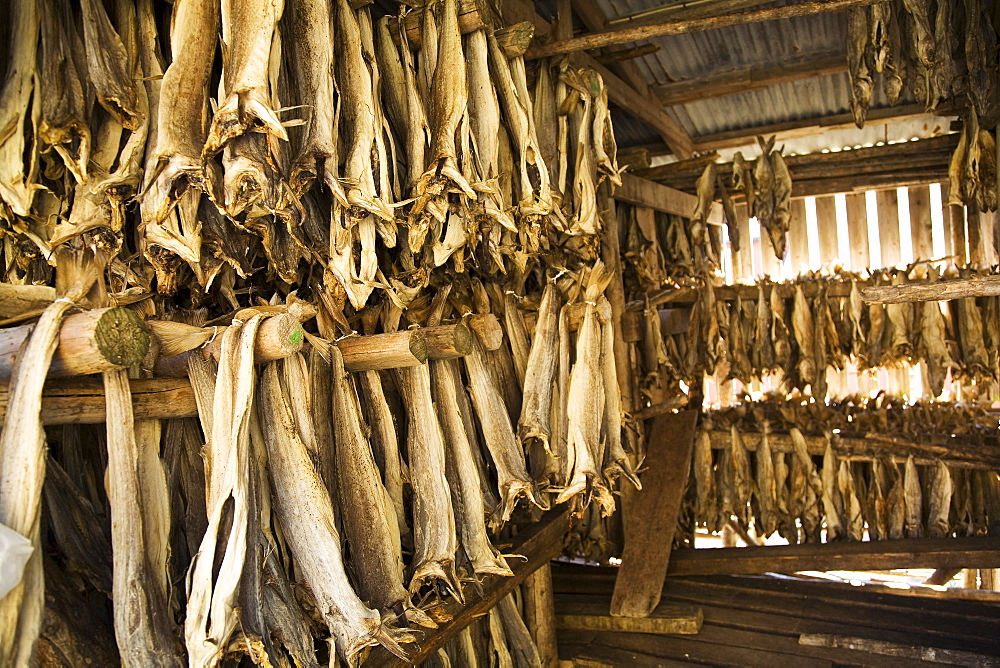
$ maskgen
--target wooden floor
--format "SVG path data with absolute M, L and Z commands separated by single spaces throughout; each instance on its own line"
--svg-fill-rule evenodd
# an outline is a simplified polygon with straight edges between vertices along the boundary
M 668 577 L 661 602 L 654 615 L 695 606 L 701 609 L 704 621 L 697 635 L 658 635 L 609 631 L 594 631 L 560 628 L 558 638 L 560 659 L 582 666 L 666 666 L 684 663 L 763 666 L 830 666 L 834 665 L 907 666 L 931 663 L 961 665 L 1000 665 L 1000 604 L 875 593 L 848 584 L 764 576 Z M 552 568 L 557 615 L 572 615 L 575 610 L 609 609 L 616 569 L 556 564 Z

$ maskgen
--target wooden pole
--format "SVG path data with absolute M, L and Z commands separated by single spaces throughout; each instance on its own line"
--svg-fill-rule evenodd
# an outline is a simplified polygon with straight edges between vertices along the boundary
M 864 301 L 878 303 L 900 303 L 924 301 L 941 301 L 971 297 L 1000 296 L 1000 275 L 986 275 L 921 284 L 917 283 L 874 287 L 868 287 L 861 290 L 861 296 Z
M 304 341 L 304 334 L 298 318 L 290 313 L 282 313 L 264 319 L 259 328 L 254 350 L 255 363 L 263 363 L 288 357 L 301 349 Z M 186 377 L 188 361 L 191 355 L 202 355 L 205 360 L 211 357 L 218 361 L 221 353 L 222 335 L 227 327 L 217 327 L 214 335 L 203 347 L 173 356 L 160 358 L 154 366 L 154 373 L 160 377 Z
M 57 377 L 87 375 L 137 364 L 147 353 L 150 343 L 149 330 L 144 321 L 134 312 L 127 308 L 115 307 L 88 311 L 69 316 L 63 321 L 58 340 L 58 345 L 48 372 L 48 377 Z M 34 326 L 27 325 L 0 330 L 0 378 L 10 378 L 15 361 Z
M 496 351 L 502 344 L 504 335 L 504 331 L 495 315 L 490 313 L 468 315 L 465 319 L 465 323 L 469 329 L 473 332 L 487 351 Z
M 41 420 L 44 425 L 79 424 L 100 424 L 106 422 L 106 399 L 102 380 L 98 378 L 65 378 L 49 380 L 45 385 L 42 399 Z M 134 415 L 136 420 L 147 419 L 166 419 L 192 417 L 198 414 L 192 387 L 186 378 L 130 379 Z M 0 424 L 4 423 L 9 396 L 9 381 L 0 379 Z
M 840 12 L 855 7 L 873 4 L 877 0 L 818 0 L 810 2 L 801 2 L 780 7 L 768 8 L 688 20 L 671 21 L 652 25 L 593 33 L 532 48 L 526 53 L 526 57 L 531 59 L 622 44 L 664 36 L 696 32 L 725 27 L 774 20 L 791 18 L 829 12 Z
M 424 364 L 428 358 L 427 340 L 422 331 L 414 329 L 367 336 L 352 336 L 340 340 L 335 344 L 340 348 L 343 358 L 346 371 L 360 371 L 410 367 Z
M 538 650 L 542 668 L 553 668 L 559 664 L 556 637 L 556 622 L 553 589 L 550 564 L 545 564 L 525 579 L 524 586 L 524 599 L 525 621 Z
M 427 359 L 451 359 L 461 357 L 470 354 L 473 348 L 473 342 L 472 335 L 468 327 L 461 323 L 441 325 L 423 328 L 421 331 L 426 339 Z
M 0 319 L 13 318 L 25 313 L 43 309 L 55 300 L 56 296 L 54 288 L 47 286 L 25 285 L 16 285 L 4 283 L 0 283 Z

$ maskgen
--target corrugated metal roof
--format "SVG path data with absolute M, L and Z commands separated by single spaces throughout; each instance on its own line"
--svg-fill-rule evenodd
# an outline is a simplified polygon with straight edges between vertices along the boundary
M 652 85 L 701 78 L 712 74 L 749 66 L 775 66 L 809 57 L 828 57 L 845 53 L 846 15 L 842 13 L 825 13 L 810 16 L 735 26 L 687 34 L 667 36 L 649 40 L 662 48 L 657 52 L 634 60 L 639 70 Z M 764 89 L 702 100 L 666 108 L 667 112 L 695 139 L 716 133 L 772 124 L 816 118 L 845 113 L 850 110 L 850 81 L 846 72 L 770 86 Z M 647 126 L 620 112 L 614 119 L 619 144 L 625 147 L 647 142 L 652 135 Z M 663 5 L 662 0 L 595 0 L 610 19 Z M 877 79 L 871 109 L 889 107 Z M 913 103 L 913 93 L 905 89 L 897 105 Z M 835 141 L 828 148 L 841 148 Z

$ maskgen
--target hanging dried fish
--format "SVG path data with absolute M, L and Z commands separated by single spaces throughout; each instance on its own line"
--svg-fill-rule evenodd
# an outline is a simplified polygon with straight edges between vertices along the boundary
M 446 449 L 443 433 L 434 408 L 428 367 L 422 366 L 397 369 L 397 381 L 407 416 L 407 446 L 413 491 L 413 523 L 415 552 L 412 564 L 410 590 L 413 594 L 426 582 L 440 582 L 444 587 L 460 597 L 461 591 L 455 574 L 454 565 L 457 543 L 455 519 L 450 490 L 446 477 Z
M 715 473 L 714 475 L 711 441 L 708 427 L 703 425 L 695 442 L 693 457 L 693 471 L 697 494 L 697 500 L 696 517 L 708 526 L 712 528 L 718 515 L 718 510 L 716 506 Z
M 736 495 L 731 499 L 732 505 L 729 509 L 736 517 L 742 526 L 746 527 L 749 519 L 748 508 L 751 499 L 753 475 L 750 468 L 749 455 L 743 442 L 742 436 L 734 424 L 731 428 L 730 449 L 733 474 L 733 489 Z
M 307 450 L 296 432 L 288 402 L 281 389 L 276 366 L 273 362 L 265 370 L 261 385 L 260 419 L 267 445 L 268 460 L 278 518 L 296 565 L 317 603 L 317 611 L 329 628 L 336 653 L 350 665 L 365 647 L 380 644 L 401 658 L 406 656 L 398 642 L 412 641 L 412 636 L 402 631 L 385 627 L 377 611 L 368 608 L 352 590 L 346 574 L 331 499 L 309 458 Z
M 557 377 L 558 335 L 558 316 L 560 308 L 560 297 L 554 281 L 549 281 L 543 290 L 524 376 L 522 409 L 518 425 L 518 437 L 527 450 L 535 440 L 542 444 L 547 453 L 552 454 L 551 444 L 552 426 L 550 422 L 553 384 Z
M 844 503 L 838 483 L 838 473 L 837 460 L 833 451 L 831 439 L 828 434 L 827 445 L 824 455 L 821 474 L 822 486 L 822 500 L 827 527 L 827 541 L 831 542 L 846 537 L 845 525 L 848 519 L 845 514 Z
M 816 359 L 813 353 L 816 333 L 814 325 L 812 310 L 805 298 L 801 282 L 795 285 L 792 325 L 796 341 L 800 352 L 797 367 L 799 378 L 802 385 L 814 385 L 814 396 L 824 396 L 815 391 L 815 386 L 820 374 L 825 374 L 825 367 L 818 369 L 816 363 Z
M 927 521 L 927 535 L 931 538 L 942 538 L 951 535 L 951 526 L 949 515 L 952 508 L 953 485 L 951 476 L 948 467 L 939 459 L 935 465 L 934 474 L 931 478 L 931 485 L 928 502 Z
M 923 538 L 923 525 L 922 494 L 919 476 L 912 454 L 906 461 L 903 483 L 905 510 L 905 532 L 907 538 Z
M 342 515 L 344 535 L 351 554 L 351 564 L 357 574 L 358 594 L 370 605 L 382 612 L 402 608 L 410 618 L 413 612 L 408 593 L 403 586 L 403 568 L 399 531 L 392 502 L 381 481 L 361 419 L 357 396 L 343 365 L 343 356 L 337 346 L 331 346 L 333 385 L 333 422 L 335 429 L 336 490 Z
M 502 556 L 490 545 L 485 526 L 485 513 L 478 472 L 473 453 L 473 445 L 469 439 L 458 402 L 458 392 L 463 391 L 456 360 L 434 360 L 430 362 L 433 395 L 447 446 L 447 460 L 446 473 L 454 504 L 459 542 L 471 565 L 474 574 L 513 575 Z
M 863 127 L 871 99 L 873 83 L 866 56 L 866 48 L 869 42 L 868 8 L 864 7 L 855 7 L 848 10 L 847 33 L 848 57 L 848 70 L 850 75 L 852 90 L 851 108 L 855 123 L 859 129 Z
M 29 146 L 30 101 L 33 93 L 39 38 L 40 10 L 45 11 L 38 2 L 31 0 L 17 0 L 8 4 L 9 12 L 7 16 L 10 28 L 9 58 L 5 74 L 6 78 L 0 93 L 0 126 L 7 129 L 0 138 L 0 199 L 18 216 L 25 216 L 29 214 L 36 189 L 32 187 L 37 176 L 36 172 L 38 163 L 37 154 L 34 146 Z M 31 156 L 26 163 L 24 155 Z
M 472 352 L 464 358 L 469 384 L 469 391 L 482 430 L 483 436 L 497 471 L 500 506 L 497 510 L 502 522 L 508 521 L 518 499 L 523 496 L 533 503 L 533 485 L 525 467 L 523 452 L 516 438 L 501 395 L 485 364 L 485 352 L 480 342 L 474 338 Z
M 602 466 L 602 474 L 609 485 L 622 476 L 629 480 L 637 489 L 641 489 L 641 484 L 633 469 L 633 464 L 622 443 L 622 417 L 621 394 L 614 353 L 614 330 L 611 304 L 603 295 L 598 302 L 598 316 L 601 327 L 601 355 L 600 360 L 604 391 L 604 405 L 602 431 L 602 438 L 605 444 Z
M 775 476 L 773 456 L 770 445 L 769 436 L 770 427 L 766 420 L 761 424 L 761 439 L 756 452 L 756 481 L 757 515 L 755 519 L 755 528 L 759 537 L 766 538 L 775 532 L 778 524 L 777 509 L 777 484 Z
M 844 459 L 840 464 L 838 475 L 838 485 L 844 506 L 846 535 L 848 540 L 859 541 L 864 540 L 864 524 L 860 502 L 855 488 L 855 484 L 850 464 Z
M 363 371 L 358 374 L 365 411 L 371 431 L 371 442 L 376 458 L 381 465 L 384 486 L 392 502 L 397 520 L 397 526 L 404 534 L 409 532 L 408 524 L 403 501 L 403 484 L 406 477 L 400 455 L 397 434 L 392 413 L 385 396 L 380 375 L 377 371 Z
M 887 538 L 894 540 L 902 539 L 905 535 L 906 502 L 904 496 L 904 477 L 900 474 L 897 465 L 887 458 L 883 465 L 883 470 L 888 472 L 891 482 L 886 499 L 886 518 Z

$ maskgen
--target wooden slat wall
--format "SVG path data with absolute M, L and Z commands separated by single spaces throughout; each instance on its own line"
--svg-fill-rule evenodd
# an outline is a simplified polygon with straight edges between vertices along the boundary
M 736 204 L 737 221 L 742 245 L 740 252 L 731 252 L 734 282 L 749 282 L 767 275 L 778 281 L 783 272 L 795 275 L 822 268 L 811 266 L 805 198 L 792 199 L 786 258 L 784 266 L 775 256 L 766 230 L 760 228 L 760 240 L 755 244 L 750 237 L 749 216 L 745 204 Z M 835 195 L 815 198 L 818 238 L 811 243 L 816 243 L 821 265 L 829 268 L 833 259 L 839 259 L 846 270 L 861 272 L 872 267 L 866 193 L 849 193 L 845 195 L 848 249 L 845 257 L 841 257 Z M 944 256 L 955 255 L 957 264 L 964 264 L 968 253 L 983 266 L 991 266 L 1000 261 L 1000 229 L 995 212 L 969 216 L 969 225 L 975 225 L 973 233 L 967 234 L 966 211 L 964 207 L 948 205 L 948 184 L 941 183 L 941 218 L 943 222 Z M 907 394 L 920 388 L 916 384 L 911 388 L 911 367 L 863 373 L 852 364 L 843 372 L 829 372 L 830 396 L 836 396 L 856 392 L 867 394 L 882 389 L 894 394 Z M 910 187 L 906 193 L 910 224 L 910 238 L 914 260 L 941 259 L 935 256 L 932 227 L 935 214 L 932 210 L 931 186 Z M 896 189 L 876 191 L 875 195 L 882 266 L 893 266 L 902 260 L 898 194 Z M 736 399 L 732 385 L 710 377 L 705 388 L 710 398 L 724 404 Z M 919 368 L 920 377 L 926 376 L 925 369 Z

